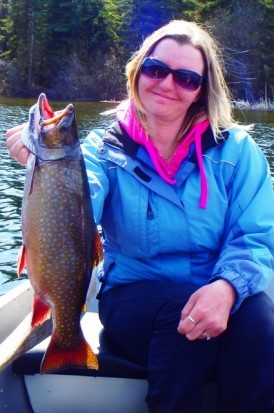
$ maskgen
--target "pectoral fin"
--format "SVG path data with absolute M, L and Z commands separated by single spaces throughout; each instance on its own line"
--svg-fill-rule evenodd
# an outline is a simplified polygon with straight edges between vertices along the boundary
M 100 236 L 97 227 L 94 232 L 93 240 L 92 257 L 92 268 L 94 268 L 99 265 L 99 264 L 103 259 L 103 249 Z
M 32 328 L 44 323 L 44 322 L 50 318 L 51 314 L 51 310 L 49 306 L 46 303 L 42 301 L 38 295 L 34 295 L 33 310 L 32 323 L 31 321 Z
M 17 273 L 18 277 L 20 277 L 23 271 L 26 266 L 26 254 L 25 247 L 26 246 L 22 245 L 19 251 L 17 261 Z

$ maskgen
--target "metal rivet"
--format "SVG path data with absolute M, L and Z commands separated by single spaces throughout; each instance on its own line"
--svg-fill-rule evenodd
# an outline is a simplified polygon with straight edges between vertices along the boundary
M 102 147 L 98 148 L 98 151 L 97 152 L 101 154 L 104 154 L 106 151 L 106 149 Z

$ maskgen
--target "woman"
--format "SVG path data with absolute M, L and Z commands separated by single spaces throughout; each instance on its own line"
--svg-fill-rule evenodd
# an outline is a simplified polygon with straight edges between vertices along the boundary
M 129 97 L 117 108 L 117 120 L 107 131 L 95 130 L 85 140 L 83 147 L 96 221 L 103 226 L 105 255 L 99 306 L 100 318 L 110 338 L 128 358 L 148 366 L 148 387 L 147 402 L 150 413 L 201 412 L 205 384 L 214 377 L 218 384 L 219 412 L 263 413 L 273 411 L 274 391 L 274 305 L 263 291 L 273 274 L 274 217 L 272 185 L 267 161 L 258 147 L 245 131 L 234 123 L 217 47 L 213 39 L 197 24 L 184 21 L 173 21 L 148 37 L 126 67 Z M 20 140 L 21 126 L 7 131 L 7 145 L 12 155 L 21 163 L 25 163 L 28 155 Z

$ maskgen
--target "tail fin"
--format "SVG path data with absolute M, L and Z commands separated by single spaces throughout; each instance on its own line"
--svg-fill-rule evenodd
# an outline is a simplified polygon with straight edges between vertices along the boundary
M 62 348 L 57 345 L 54 333 L 53 334 L 47 350 L 42 361 L 40 372 L 41 374 L 48 373 L 58 370 L 62 369 L 71 368 L 85 368 L 98 370 L 98 361 L 97 357 L 85 339 L 83 335 L 81 335 L 80 344 L 72 349 L 68 349 Z

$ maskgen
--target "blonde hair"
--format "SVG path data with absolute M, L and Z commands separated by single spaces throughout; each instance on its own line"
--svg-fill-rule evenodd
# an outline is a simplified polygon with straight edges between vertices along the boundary
M 184 120 L 178 136 L 182 137 L 189 129 L 192 125 L 203 119 L 208 118 L 216 140 L 221 130 L 226 130 L 235 125 L 232 115 L 232 108 L 230 102 L 230 94 L 223 75 L 223 62 L 217 42 L 200 26 L 196 23 L 182 20 L 174 20 L 162 27 L 146 38 L 139 50 L 135 52 L 126 67 L 127 85 L 129 98 L 135 102 L 138 117 L 146 129 L 144 109 L 138 93 L 138 83 L 141 65 L 144 58 L 152 54 L 154 49 L 160 41 L 166 38 L 171 38 L 181 44 L 188 44 L 200 50 L 204 59 L 205 71 L 204 75 L 206 79 L 202 85 L 201 96 L 197 101 L 191 105 Z

